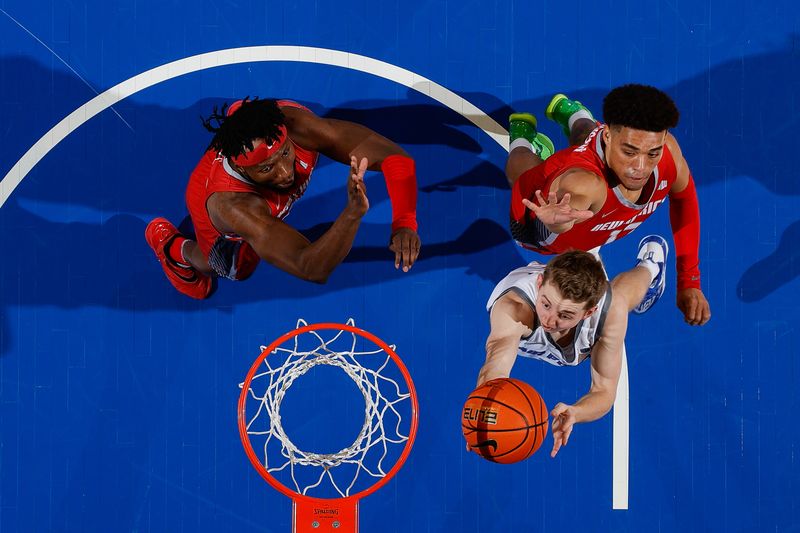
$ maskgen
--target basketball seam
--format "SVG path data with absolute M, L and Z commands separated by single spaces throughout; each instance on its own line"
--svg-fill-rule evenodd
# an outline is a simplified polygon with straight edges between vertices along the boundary
M 528 395 L 512 378 L 508 378 L 508 382 L 514 386 L 523 396 L 529 405 L 531 414 L 535 420 L 537 419 L 536 412 Z M 539 431 L 537 429 L 534 434 L 533 442 L 527 456 L 528 457 L 534 453 L 534 450 L 538 448 L 537 445 Z M 537 395 L 539 399 L 539 403 L 542 405 L 543 401 L 540 394 L 536 391 Z M 547 415 L 545 412 L 545 418 Z
M 542 426 L 546 424 L 546 422 L 542 422 L 534 425 L 522 426 L 514 428 L 506 429 L 502 429 L 480 428 L 476 427 L 462 424 L 462 429 L 469 429 L 475 431 L 482 430 L 486 431 L 499 432 L 506 432 L 515 431 L 523 429 L 528 429 L 537 428 Z

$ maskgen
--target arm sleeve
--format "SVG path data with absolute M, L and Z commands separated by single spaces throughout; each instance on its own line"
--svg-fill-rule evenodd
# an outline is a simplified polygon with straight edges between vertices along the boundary
M 381 165 L 381 169 L 384 175 L 392 208 L 392 232 L 402 228 L 407 228 L 417 231 L 418 224 L 416 219 L 417 185 L 414 160 L 409 157 L 397 154 L 386 157 Z
M 690 173 L 687 187 L 679 193 L 670 194 L 670 219 L 676 251 L 677 289 L 695 288 L 700 289 L 699 249 L 700 223 L 699 206 L 694 181 Z

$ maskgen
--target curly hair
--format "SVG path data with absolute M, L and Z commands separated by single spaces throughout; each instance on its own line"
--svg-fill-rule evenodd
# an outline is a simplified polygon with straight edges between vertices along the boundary
M 542 276 L 542 283 L 551 282 L 559 291 L 563 297 L 577 303 L 585 303 L 586 310 L 594 307 L 601 299 L 607 288 L 608 284 L 605 272 L 601 263 L 595 256 L 587 252 L 574 250 L 562 253 L 547 263 Z
M 215 134 L 206 150 L 214 150 L 226 157 L 236 157 L 253 148 L 253 140 L 258 139 L 264 139 L 267 143 L 278 139 L 280 135 L 280 126 L 284 125 L 285 119 L 275 99 L 250 99 L 246 97 L 239 108 L 228 116 L 229 105 L 225 103 L 219 111 L 215 105 L 212 115 L 205 119 L 201 119 L 204 126 L 208 131 Z M 215 127 L 212 122 L 217 122 Z
M 659 132 L 673 128 L 677 125 L 679 118 L 679 112 L 673 100 L 664 92 L 651 86 L 636 84 L 629 84 L 615 88 L 606 95 L 603 102 L 603 116 L 606 123 L 610 126 L 622 126 L 644 131 Z

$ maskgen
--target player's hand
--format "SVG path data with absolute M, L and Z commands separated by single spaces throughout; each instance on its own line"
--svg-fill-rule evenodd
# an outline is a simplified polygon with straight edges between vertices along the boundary
M 539 220 L 546 225 L 558 225 L 570 223 L 579 223 L 591 218 L 595 214 L 590 210 L 578 210 L 571 207 L 569 203 L 570 197 L 570 193 L 565 193 L 560 202 L 558 200 L 555 192 L 550 192 L 546 201 L 543 197 L 540 190 L 536 190 L 535 195 L 538 205 L 527 199 L 522 200 L 523 204 L 534 213 Z
M 573 426 L 576 422 L 576 418 L 574 410 L 574 406 L 562 403 L 558 403 L 552 410 L 550 414 L 552 418 L 552 427 L 551 432 L 553 436 L 554 442 L 553 448 L 551 452 L 551 457 L 555 457 L 561 447 L 566 445 L 569 439 Z
M 395 255 L 395 269 L 402 267 L 404 272 L 408 272 L 414 264 L 420 252 L 421 242 L 417 233 L 413 230 L 409 228 L 399 228 L 391 234 L 389 248 Z
M 348 199 L 346 209 L 359 218 L 363 217 L 369 207 L 369 202 L 366 193 L 366 186 L 363 178 L 368 166 L 368 162 L 366 158 L 361 158 L 360 164 L 355 156 L 351 156 L 351 162 L 350 175 L 347 184 Z
M 709 303 L 700 289 L 692 288 L 678 290 L 677 297 L 677 306 L 684 315 L 685 322 L 690 325 L 703 325 L 708 322 L 711 316 Z

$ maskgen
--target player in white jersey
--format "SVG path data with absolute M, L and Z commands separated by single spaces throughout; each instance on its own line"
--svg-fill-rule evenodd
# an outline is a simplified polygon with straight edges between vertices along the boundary
M 551 411 L 554 442 L 551 456 L 555 457 L 561 446 L 567 445 L 574 423 L 595 421 L 605 415 L 614 403 L 621 366 L 623 345 L 630 311 L 645 312 L 664 292 L 667 245 L 663 238 L 653 235 L 641 239 L 635 267 L 618 275 L 609 283 L 602 265 L 594 255 L 580 251 L 570 251 L 560 254 L 545 265 L 535 262 L 513 271 L 496 286 L 487 303 L 491 328 L 486 344 L 486 359 L 478 378 L 478 385 L 495 378 L 508 377 L 518 355 L 534 358 L 559 366 L 574 366 L 587 359 L 591 361 L 591 386 L 589 392 L 573 405 L 558 403 Z

